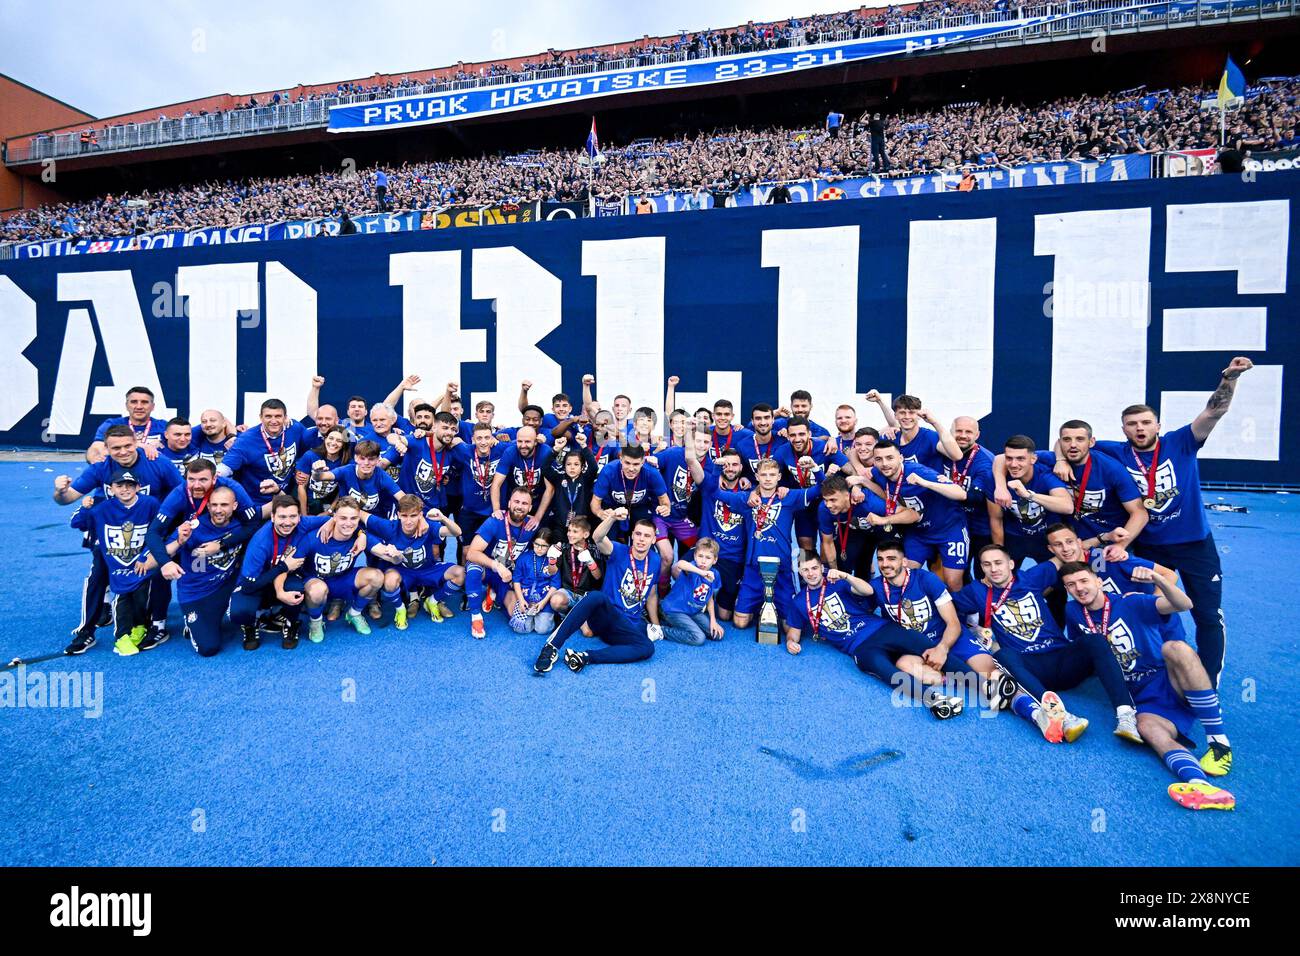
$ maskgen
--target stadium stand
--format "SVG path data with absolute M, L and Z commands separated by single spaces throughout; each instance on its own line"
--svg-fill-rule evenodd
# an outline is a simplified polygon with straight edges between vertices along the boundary
M 889 117 L 886 129 L 887 172 L 908 174 L 968 165 L 1015 164 L 1213 147 L 1219 145 L 1218 113 L 1200 108 L 1211 89 L 1189 87 L 1173 90 L 1132 90 L 1101 96 L 1082 96 L 1029 105 L 1002 102 L 953 105 Z M 89 201 L 45 206 L 13 216 L 0 223 L 0 242 L 90 236 L 107 238 L 160 231 L 335 216 L 343 209 L 355 213 L 376 211 L 372 169 L 356 175 L 325 171 L 314 175 L 199 183 L 175 190 L 103 196 Z M 678 140 L 651 139 L 608 149 L 593 192 L 599 197 L 621 197 L 649 189 L 736 189 L 756 183 L 871 173 L 871 153 L 863 116 L 850 136 L 832 139 L 821 130 L 784 128 L 715 130 Z M 405 164 L 389 169 L 387 209 L 427 210 L 449 205 L 584 199 L 587 195 L 587 173 L 572 148 Z M 1225 143 L 1242 151 L 1284 149 L 1300 144 L 1297 104 L 1300 78 L 1279 79 L 1254 87 L 1246 104 L 1232 115 Z

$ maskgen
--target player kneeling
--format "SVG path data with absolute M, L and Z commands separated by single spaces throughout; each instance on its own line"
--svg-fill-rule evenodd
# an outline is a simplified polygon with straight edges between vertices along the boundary
M 1066 606 L 1067 624 L 1082 640 L 1106 642 L 1117 660 L 1132 693 L 1140 736 L 1158 753 L 1178 780 L 1167 789 L 1171 798 L 1188 809 L 1234 809 L 1235 796 L 1211 784 L 1205 775 L 1224 776 L 1231 768 L 1231 752 L 1216 691 L 1195 650 L 1183 641 L 1163 639 L 1163 624 L 1169 615 L 1192 609 L 1191 599 L 1171 581 L 1140 568 L 1134 579 L 1151 577 L 1158 594 L 1108 594 L 1091 566 L 1072 561 L 1061 566 L 1061 581 L 1075 601 Z M 1210 747 L 1199 763 L 1186 748 L 1192 744 L 1187 734 L 1198 719 L 1206 732 Z

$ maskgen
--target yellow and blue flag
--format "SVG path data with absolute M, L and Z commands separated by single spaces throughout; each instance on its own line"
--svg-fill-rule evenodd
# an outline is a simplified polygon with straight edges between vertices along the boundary
M 1225 106 L 1230 100 L 1244 96 L 1246 92 L 1246 84 L 1244 76 L 1240 69 L 1229 56 L 1226 61 L 1225 67 L 1220 81 L 1218 93 L 1218 101 L 1221 107 Z

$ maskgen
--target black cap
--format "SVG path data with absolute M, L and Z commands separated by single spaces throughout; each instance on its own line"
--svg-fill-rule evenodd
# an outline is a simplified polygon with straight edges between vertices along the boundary
M 117 467 L 111 474 L 109 481 L 110 484 L 124 483 L 128 482 L 139 486 L 140 482 L 130 469 L 122 467 Z

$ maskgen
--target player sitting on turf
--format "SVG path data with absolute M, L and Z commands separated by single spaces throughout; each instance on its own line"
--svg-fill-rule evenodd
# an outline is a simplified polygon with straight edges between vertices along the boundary
M 1061 581 L 1074 601 L 1066 605 L 1067 626 L 1078 641 L 1107 642 L 1130 687 L 1137 712 L 1137 727 L 1144 741 L 1159 754 L 1178 781 L 1168 787 L 1169 796 L 1187 809 L 1234 809 L 1236 797 L 1210 783 L 1206 775 L 1223 776 L 1231 769 L 1232 751 L 1225 730 L 1217 692 L 1195 651 L 1185 642 L 1163 640 L 1163 617 L 1190 610 L 1193 603 L 1180 588 L 1147 568 L 1137 568 L 1133 574 L 1135 580 L 1154 583 L 1158 594 L 1107 595 L 1099 577 L 1088 564 L 1067 562 L 1060 570 Z M 1198 719 L 1206 731 L 1209 747 L 1199 763 L 1187 747 L 1192 745 L 1188 734 Z
M 542 647 L 534 667 L 536 673 L 546 673 L 551 669 L 566 641 L 585 624 L 592 634 L 611 646 L 591 651 L 565 650 L 565 664 L 576 674 L 589 664 L 629 663 L 649 658 L 654 652 L 653 642 L 663 638 L 662 630 L 658 624 L 658 599 L 657 588 L 659 555 L 654 547 L 656 531 L 651 518 L 638 519 L 633 525 L 628 546 L 609 539 L 614 522 L 627 520 L 627 508 L 607 509 L 592 538 L 598 550 L 608 558 L 602 591 L 590 593 L 577 603 Z
M 804 551 L 800 557 L 798 572 L 804 586 L 793 595 L 785 625 L 787 651 L 792 654 L 801 653 L 803 636 L 810 634 L 814 640 L 824 640 L 853 659 L 858 669 L 888 683 L 908 699 L 919 701 L 938 719 L 948 719 L 962 712 L 964 705 L 963 698 L 950 693 L 943 685 L 943 676 L 931 668 L 914 677 L 915 669 L 898 666 L 906 657 L 919 662 L 932 647 L 923 635 L 910 631 L 872 613 L 869 602 L 873 589 L 867 582 L 836 569 L 827 571 L 816 552 Z
M 326 515 L 302 516 L 300 502 L 288 495 L 277 495 L 270 503 L 270 520 L 254 534 L 245 551 L 238 584 L 231 597 L 229 611 L 231 622 L 241 630 L 244 650 L 251 651 L 260 648 L 259 613 L 264 623 L 260 626 L 280 631 L 283 649 L 295 649 L 299 640 L 299 618 L 304 605 L 303 556 L 307 537 L 329 521 Z
M 515 598 L 509 624 L 515 633 L 548 633 L 555 627 L 555 614 L 551 607 L 552 598 L 560 593 L 558 571 L 561 548 L 554 544 L 554 531 L 547 526 L 538 529 L 531 543 L 531 547 L 516 560 L 510 585 Z
M 895 662 L 898 668 L 927 683 L 936 683 L 945 674 L 960 678 L 975 672 L 984 680 L 986 698 L 993 710 L 1005 709 L 1016 695 L 1016 683 L 987 650 L 963 628 L 949 592 L 940 578 L 926 568 L 909 568 L 902 541 L 892 539 L 881 543 L 877 550 L 877 562 L 880 574 L 870 582 L 871 595 L 888 619 L 904 629 L 920 635 L 929 646 L 919 658 L 910 655 Z M 1076 718 L 1080 725 L 1075 737 L 1088 725 L 1086 721 Z

